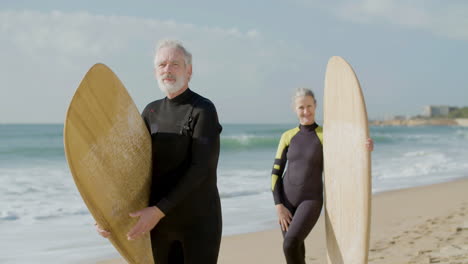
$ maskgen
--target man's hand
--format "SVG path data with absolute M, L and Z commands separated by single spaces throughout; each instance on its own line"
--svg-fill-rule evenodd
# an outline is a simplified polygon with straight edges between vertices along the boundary
M 95 224 L 96 230 L 98 233 L 100 235 L 105 238 L 109 238 L 111 234 L 110 232 L 102 228 L 96 223 Z
M 139 217 L 137 224 L 128 232 L 127 236 L 128 240 L 133 240 L 139 238 L 153 229 L 158 223 L 165 215 L 160 209 L 155 206 L 151 206 L 153 207 L 148 207 L 136 212 L 130 214 L 130 216 L 135 218 Z

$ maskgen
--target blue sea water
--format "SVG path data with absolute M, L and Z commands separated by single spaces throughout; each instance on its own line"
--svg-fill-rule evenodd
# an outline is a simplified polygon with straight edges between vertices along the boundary
M 82 263 L 91 258 L 105 258 L 117 253 L 106 240 L 97 236 L 92 225 L 93 221 L 75 186 L 64 156 L 62 125 L 0 125 L 0 228 L 1 240 L 5 241 L 0 247 L 0 263 Z M 221 152 L 218 170 L 218 184 L 222 200 L 224 231 L 225 235 L 256 231 L 276 227 L 276 217 L 270 190 L 270 176 L 271 168 L 281 133 L 296 125 L 253 125 L 225 124 L 221 139 Z M 444 126 L 427 126 L 423 127 L 371 127 L 371 136 L 376 144 L 372 157 L 373 192 L 378 192 L 447 181 L 468 176 L 468 127 Z

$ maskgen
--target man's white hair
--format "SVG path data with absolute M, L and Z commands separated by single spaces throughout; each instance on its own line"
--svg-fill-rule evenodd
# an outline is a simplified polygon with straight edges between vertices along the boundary
M 183 51 L 182 52 L 184 56 L 184 60 L 186 65 L 191 65 L 192 63 L 192 54 L 185 48 L 181 42 L 176 40 L 170 39 L 164 39 L 160 41 L 159 41 L 156 49 L 156 53 L 154 58 L 154 62 L 155 68 L 157 65 L 157 61 L 156 63 L 157 55 L 160 49 L 169 47 L 170 48 L 175 48 L 181 51 Z

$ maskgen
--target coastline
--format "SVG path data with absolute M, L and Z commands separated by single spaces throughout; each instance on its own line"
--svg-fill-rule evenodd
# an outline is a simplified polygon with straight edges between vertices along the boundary
M 409 119 L 399 119 L 381 120 L 377 120 L 369 121 L 369 125 L 378 126 L 457 126 L 468 127 L 468 118 L 453 118 L 455 119 L 447 118 L 411 118 Z
M 381 192 L 373 195 L 372 210 L 372 221 L 369 254 L 369 263 L 377 264 L 430 263 L 447 263 L 454 260 L 453 264 L 468 260 L 468 196 L 466 192 L 468 188 L 468 177 L 453 181 L 404 189 Z M 243 263 L 285 263 L 282 251 L 282 239 L 280 230 L 273 229 L 264 231 L 228 236 L 223 237 L 218 263 L 226 264 Z M 324 222 L 322 214 L 317 224 L 306 240 L 306 255 L 307 263 L 325 263 L 326 257 Z M 99 264 L 117 264 L 126 263 L 120 258 L 96 262 Z

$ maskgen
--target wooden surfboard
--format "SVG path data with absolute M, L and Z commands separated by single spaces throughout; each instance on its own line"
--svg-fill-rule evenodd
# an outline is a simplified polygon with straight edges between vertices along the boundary
M 110 240 L 119 253 L 130 263 L 153 263 L 150 238 L 148 234 L 139 240 L 128 241 L 126 235 L 138 220 L 129 217 L 129 213 L 148 207 L 149 194 L 151 185 L 151 138 L 136 106 L 124 86 L 115 74 L 106 66 L 102 64 L 96 64 L 85 75 L 74 95 L 68 109 L 64 126 L 64 145 L 67 160 L 76 185 L 89 210 L 98 224 L 105 229 L 111 232 Z
M 329 264 L 362 264 L 367 263 L 370 227 L 371 191 L 371 163 L 370 154 L 365 145 L 366 140 L 369 136 L 367 114 L 363 96 L 359 82 L 352 68 L 343 58 L 335 56 L 329 60 L 326 71 L 324 97 L 324 129 L 323 133 L 325 204 L 325 213 L 327 248 L 327 259 Z

